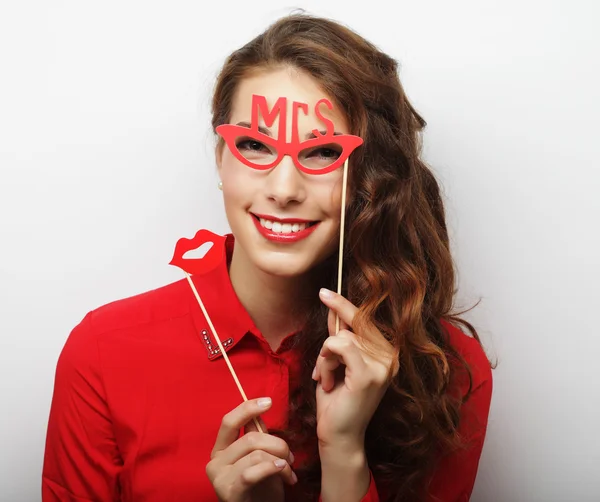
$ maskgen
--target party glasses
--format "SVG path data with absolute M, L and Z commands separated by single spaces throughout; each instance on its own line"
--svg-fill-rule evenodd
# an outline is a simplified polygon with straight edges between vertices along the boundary
M 308 113 L 308 104 L 293 101 L 292 142 L 286 142 L 286 110 L 287 98 L 280 97 L 270 111 L 264 96 L 252 95 L 252 123 L 242 122 L 235 124 L 223 124 L 216 127 L 216 132 L 223 138 L 233 155 L 240 161 L 251 168 L 259 170 L 268 170 L 278 164 L 285 155 L 289 155 L 298 169 L 307 174 L 325 174 L 333 171 L 343 164 L 354 150 L 363 143 L 362 138 L 354 135 L 334 133 L 332 122 L 321 114 L 319 106 L 323 104 L 333 110 L 331 102 L 324 97 L 315 106 L 315 113 L 327 127 L 326 131 L 313 130 L 308 136 L 306 140 L 301 142 L 298 135 L 298 114 L 300 110 Z M 267 134 L 268 130 L 258 125 L 260 112 L 268 126 L 273 124 L 278 114 L 280 122 L 279 135 L 277 139 Z
M 343 164 L 353 150 L 362 144 L 362 139 L 358 136 L 342 134 L 327 134 L 301 142 L 293 141 L 289 143 L 242 125 L 222 124 L 215 129 L 222 136 L 233 155 L 243 163 L 252 168 L 260 170 L 266 170 L 270 169 L 279 163 L 285 155 L 290 155 L 298 169 L 308 174 L 325 174 L 333 171 Z

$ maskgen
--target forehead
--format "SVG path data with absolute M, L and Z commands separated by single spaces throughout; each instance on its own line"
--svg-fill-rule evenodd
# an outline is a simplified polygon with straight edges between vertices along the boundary
M 294 102 L 307 104 L 307 115 L 302 110 L 298 114 L 298 127 L 300 132 L 322 126 L 322 123 L 315 111 L 315 105 L 323 98 L 329 99 L 333 105 L 333 111 L 325 106 L 319 106 L 319 114 L 332 121 L 337 132 L 346 134 L 350 133 L 347 120 L 342 110 L 337 105 L 332 97 L 323 90 L 315 79 L 305 72 L 291 68 L 282 68 L 274 70 L 265 70 L 243 79 L 238 86 L 233 99 L 230 123 L 236 123 L 242 121 L 251 122 L 253 103 L 252 95 L 265 96 L 269 111 L 271 111 L 279 98 L 283 97 L 287 98 L 287 122 L 291 122 Z M 272 127 L 276 132 L 279 120 L 278 116 Z M 260 125 L 264 125 L 262 114 L 259 113 Z

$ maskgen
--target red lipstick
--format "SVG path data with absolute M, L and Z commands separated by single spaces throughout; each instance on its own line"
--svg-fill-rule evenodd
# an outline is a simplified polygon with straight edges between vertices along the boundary
M 301 231 L 286 233 L 275 232 L 262 226 L 258 218 L 253 215 L 250 215 L 257 229 L 262 236 L 271 241 L 282 243 L 294 243 L 306 238 L 314 231 L 319 224 L 319 221 Z M 256 215 L 262 218 L 283 223 L 309 223 L 309 220 L 289 219 L 281 219 Z
M 300 219 L 294 218 L 279 218 L 274 216 L 254 213 L 251 214 L 253 214 L 259 218 L 265 219 L 266 220 L 275 221 L 283 223 L 313 223 L 313 221 L 311 220 Z

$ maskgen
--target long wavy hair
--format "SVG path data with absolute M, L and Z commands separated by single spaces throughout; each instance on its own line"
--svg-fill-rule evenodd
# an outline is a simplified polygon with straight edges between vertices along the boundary
M 360 308 L 354 322 L 354 332 L 372 322 L 395 347 L 399 368 L 366 431 L 365 445 L 369 466 L 379 486 L 384 486 L 388 501 L 421 500 L 436 461 L 443 452 L 462 447 L 458 427 L 463 396 L 451 391 L 460 372 L 472 378 L 467 364 L 450 344 L 445 323 L 463 324 L 479 342 L 475 328 L 453 312 L 455 274 L 439 186 L 432 172 L 421 159 L 421 132 L 427 123 L 409 103 L 398 77 L 397 62 L 350 29 L 334 21 L 299 12 L 283 17 L 228 57 L 216 81 L 212 104 L 212 128 L 229 121 L 234 94 L 241 80 L 255 72 L 284 67 L 298 68 L 311 75 L 347 116 L 352 133 L 362 137 L 365 143 L 352 154 L 349 167 L 349 201 L 346 217 L 343 295 Z M 294 488 L 295 499 L 304 500 L 316 499 L 320 489 L 320 465 L 317 446 L 315 383 L 310 376 L 321 347 L 327 336 L 327 308 L 317 300 L 305 324 L 295 338 L 295 349 L 301 352 L 300 384 L 290 394 L 289 423 L 286 431 L 272 431 L 285 437 L 293 450 L 310 452 L 306 465 L 296 471 L 300 481 Z M 337 253 L 318 266 L 319 285 L 336 290 Z M 216 148 L 224 147 L 220 137 Z

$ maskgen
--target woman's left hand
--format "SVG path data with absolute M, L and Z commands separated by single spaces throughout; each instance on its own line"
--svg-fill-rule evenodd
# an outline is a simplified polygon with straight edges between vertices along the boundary
M 313 373 L 313 379 L 317 381 L 316 399 L 317 403 L 317 435 L 321 445 L 331 445 L 341 442 L 352 445 L 363 445 L 366 429 L 390 382 L 389 376 L 394 360 L 394 349 L 377 328 L 371 325 L 367 328 L 368 332 L 356 334 L 351 331 L 355 314 L 359 310 L 350 301 L 332 291 L 322 290 L 320 297 L 324 304 L 330 308 L 328 319 L 329 338 L 324 342 Z M 375 357 L 366 352 L 363 339 L 377 342 L 375 346 L 378 353 Z M 340 319 L 340 331 L 335 334 L 335 324 L 336 312 Z M 324 296 L 323 291 L 328 292 L 330 297 Z

